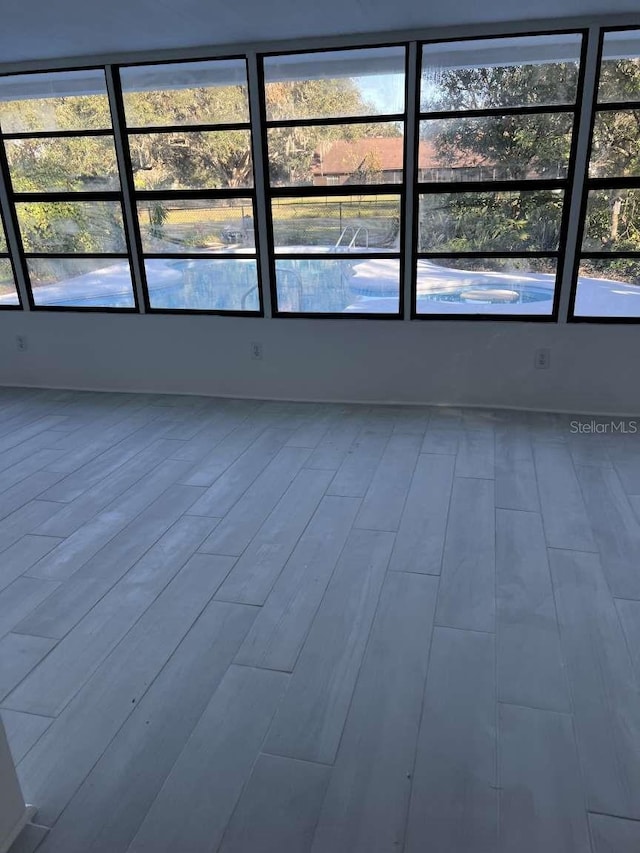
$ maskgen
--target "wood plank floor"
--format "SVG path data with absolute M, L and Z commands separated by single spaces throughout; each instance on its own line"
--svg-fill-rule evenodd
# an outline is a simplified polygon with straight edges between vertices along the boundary
M 573 434 L 570 417 L 542 413 L 249 401 L 157 395 L 0 389 L 0 708 L 27 800 L 39 808 L 37 823 L 15 848 L 42 853 L 431 853 L 624 853 L 640 850 L 640 441 L 634 434 Z

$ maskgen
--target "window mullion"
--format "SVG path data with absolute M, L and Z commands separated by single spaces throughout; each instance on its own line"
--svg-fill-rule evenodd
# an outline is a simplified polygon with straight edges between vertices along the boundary
M 263 118 L 261 106 L 261 80 L 258 67 L 258 59 L 255 52 L 249 52 L 247 56 L 248 85 L 255 189 L 256 229 L 257 243 L 256 248 L 260 273 L 262 306 L 265 318 L 271 318 L 273 313 L 271 294 L 276 282 L 271 282 L 270 256 L 274 251 L 274 247 L 270 245 L 267 190 L 268 173 L 267 171 L 266 132 L 263 127 Z
M 406 149 L 404 179 L 405 183 L 404 218 L 404 274 L 403 279 L 404 301 L 403 320 L 410 320 L 413 314 L 413 283 L 415 275 L 417 241 L 414 223 L 416 214 L 417 185 L 418 135 L 419 120 L 418 111 L 419 73 L 419 52 L 417 42 L 411 42 L 408 47 L 406 94 L 407 100 L 405 109 L 406 117 L 405 131 Z
M 593 25 L 588 32 L 588 41 L 583 70 L 583 85 L 581 102 L 577 106 L 578 125 L 573 132 L 578 134 L 575 149 L 573 169 L 573 185 L 571 191 L 571 198 L 564 202 L 570 204 L 563 269 L 560 284 L 558 323 L 566 323 L 572 300 L 579 257 L 583 226 L 582 221 L 582 207 L 589 164 L 590 140 L 595 100 L 595 93 L 598 71 L 599 41 L 599 28 Z
M 109 65 L 105 68 L 108 94 L 111 112 L 114 140 L 123 198 L 123 214 L 129 252 L 132 278 L 135 290 L 137 307 L 140 313 L 145 313 L 147 305 L 144 266 L 142 259 L 141 241 L 138 227 L 133 176 L 130 166 L 129 150 L 125 124 L 123 103 L 116 72 L 113 66 Z

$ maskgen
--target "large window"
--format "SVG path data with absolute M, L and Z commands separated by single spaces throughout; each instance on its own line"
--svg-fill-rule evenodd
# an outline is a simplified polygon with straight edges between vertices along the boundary
M 135 201 L 147 289 L 148 309 L 159 310 L 260 314 L 261 308 L 258 281 L 252 157 L 246 63 L 243 58 L 218 61 L 175 63 L 120 68 L 120 75 Z
M 421 62 L 417 202 L 417 262 L 415 271 L 414 310 L 416 316 L 444 315 L 505 316 L 548 319 L 554 316 L 565 241 L 576 105 L 580 90 L 579 77 L 582 36 L 578 34 L 547 35 L 430 43 L 423 46 Z
M 583 206 L 584 224 L 580 262 L 573 303 L 573 318 L 600 318 L 613 319 L 640 318 L 640 30 L 605 32 L 602 43 L 597 96 L 591 143 L 589 169 Z
M 586 46 L 598 31 L 490 35 L 379 46 L 341 46 L 245 56 L 205 57 L 63 70 L 0 74 L 0 197 L 0 308 L 20 308 L 25 278 L 29 306 L 37 309 L 178 312 L 290 317 L 449 318 L 554 321 L 640 321 L 640 27 L 600 29 L 599 45 Z M 575 259 L 573 282 L 561 278 Z
M 53 308 L 135 309 L 135 303 L 123 220 L 122 203 L 104 69 L 80 71 L 13 75 L 0 77 L 0 121 L 11 182 L 10 194 L 16 211 L 33 306 Z
M 280 314 L 344 315 L 381 314 L 397 316 L 401 308 L 401 286 L 405 142 L 405 47 L 391 47 L 268 56 L 263 61 L 268 184 L 274 312 Z

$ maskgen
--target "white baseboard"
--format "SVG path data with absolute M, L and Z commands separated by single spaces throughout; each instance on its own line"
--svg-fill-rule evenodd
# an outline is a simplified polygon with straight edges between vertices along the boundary
M 369 406 L 395 406 L 448 408 L 530 412 L 592 417 L 640 418 L 640 411 L 634 412 L 590 411 L 532 406 L 524 406 L 489 403 L 468 403 L 449 401 L 425 401 L 387 400 L 361 400 L 341 398 L 323 398 L 260 396 L 243 394 L 211 393 L 141 388 L 96 387 L 96 386 L 11 383 L 3 382 L 0 388 L 25 388 L 32 389 L 105 393 L 162 395 L 262 401 L 263 402 L 339 404 Z

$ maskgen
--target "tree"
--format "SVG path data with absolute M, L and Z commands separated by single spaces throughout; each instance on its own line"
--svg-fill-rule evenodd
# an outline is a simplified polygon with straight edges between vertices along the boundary
M 193 131 L 189 128 L 197 123 L 247 123 L 249 116 L 246 86 L 234 85 L 221 87 L 123 92 L 131 157 L 136 189 L 166 190 L 231 188 L 240 191 L 253 185 L 250 130 Z M 17 192 L 111 190 L 120 188 L 112 136 L 82 136 L 83 130 L 111 128 L 109 104 L 106 95 L 86 95 L 0 103 L 0 116 L 5 130 L 29 132 L 56 129 L 78 131 L 78 136 L 49 139 L 42 137 L 9 141 L 7 147 L 13 185 Z M 74 200 L 54 204 L 35 201 L 19 205 L 19 216 L 24 245 L 30 251 L 85 252 L 124 251 L 126 246 L 118 203 L 89 204 Z M 310 183 L 314 156 L 319 147 L 338 139 L 355 139 L 365 136 L 401 133 L 395 125 L 348 125 L 340 126 L 310 126 L 274 130 L 269 132 L 269 157 L 273 182 Z M 313 80 L 270 84 L 267 91 L 269 115 L 311 117 L 343 113 L 364 114 L 374 112 L 352 80 Z M 221 227 L 220 214 L 209 218 L 198 237 L 191 219 L 173 235 L 169 227 L 175 220 L 165 203 L 155 202 L 148 214 L 149 235 L 156 240 L 176 239 L 208 244 Z M 374 163 L 361 164 L 362 180 L 370 176 Z M 162 132 L 164 126 L 182 129 Z M 158 129 L 146 134 L 146 128 Z
M 473 180 L 488 175 L 495 179 L 515 180 L 533 177 L 561 177 L 566 174 L 571 144 L 571 117 L 560 113 L 458 118 L 421 123 L 421 143 L 430 145 L 437 163 L 451 175 Z M 551 191 L 435 194 L 422 200 L 420 249 L 458 252 L 471 251 L 506 251 L 555 250 L 558 245 L 563 198 L 561 193 Z M 446 70 L 434 81 L 423 81 L 422 110 L 469 110 L 564 102 L 574 100 L 577 81 L 577 66 L 568 64 L 513 66 Z
M 6 141 L 6 146 L 13 188 L 17 192 L 65 191 L 119 188 L 119 182 L 113 140 L 109 137 L 73 137 L 31 138 Z M 91 204 L 73 201 L 46 203 L 36 201 L 17 205 L 23 243 L 28 251 L 80 252 L 105 251 L 124 251 L 125 245 L 119 205 L 110 203 Z M 108 100 L 102 94 L 10 102 L 2 104 L 0 114 L 4 131 L 33 132 L 55 129 L 76 131 L 109 128 L 111 123 Z
M 587 250 L 640 251 L 640 193 L 633 189 L 590 191 L 588 202 L 583 248 Z M 640 175 L 640 111 L 634 110 L 598 111 L 594 125 L 591 154 L 590 176 L 603 178 L 634 176 Z M 640 89 L 640 59 L 616 59 L 602 62 L 598 95 L 599 102 L 637 100 Z M 583 265 L 593 274 L 603 274 L 636 283 L 640 280 L 640 263 L 634 259 L 613 258 L 605 261 L 589 260 Z
M 492 116 L 484 118 L 458 118 L 422 123 L 421 142 L 431 146 L 441 167 L 467 179 L 487 174 L 505 180 L 538 177 L 563 177 L 568 166 L 571 142 L 571 115 L 541 112 L 537 114 Z M 421 227 L 420 245 L 423 250 L 459 251 L 540 250 L 557 248 L 563 197 L 555 191 L 512 193 L 434 195 L 423 199 L 420 221 Z M 464 110 L 573 102 L 577 83 L 577 64 L 566 63 L 488 68 L 446 70 L 432 79 L 423 78 L 422 110 Z M 640 250 L 640 192 L 629 190 L 604 190 L 590 193 L 583 249 Z M 592 177 L 640 176 L 640 110 L 598 112 L 594 130 L 590 171 Z M 599 94 L 600 101 L 636 99 L 640 90 L 640 61 L 634 59 L 603 62 Z M 627 270 L 639 271 L 637 262 L 617 261 L 618 266 Z M 587 265 L 594 270 L 601 265 L 591 260 Z
M 131 161 L 135 172 L 137 189 L 217 188 L 224 187 L 238 188 L 251 186 L 252 176 L 250 133 L 246 130 L 201 132 L 188 130 L 190 125 L 201 123 L 238 123 L 248 121 L 248 108 L 246 86 L 228 86 L 224 87 L 125 93 L 125 106 L 129 126 L 142 128 L 166 125 L 180 125 L 184 127 L 177 133 L 130 134 Z
M 160 92 L 128 93 L 125 98 L 129 125 L 148 126 L 184 124 L 180 133 L 134 134 L 130 136 L 131 157 L 136 175 L 136 186 L 141 189 L 219 188 L 241 188 L 251 186 L 253 179 L 250 132 L 245 130 L 200 132 L 189 131 L 189 124 L 211 122 L 240 122 L 248 120 L 246 88 L 242 86 Z M 399 135 L 399 130 L 393 125 L 345 125 L 341 126 L 307 126 L 269 130 L 268 137 L 270 176 L 273 183 L 310 183 L 314 155 L 320 146 L 338 139 L 354 139 L 372 135 Z M 270 118 L 305 118 L 344 113 L 365 114 L 375 109 L 366 103 L 356 85 L 349 79 L 269 83 L 267 89 L 267 110 Z
M 284 128 L 273 128 L 268 131 L 269 168 L 271 182 L 276 185 L 280 184 L 299 185 L 311 183 L 317 155 L 326 153 L 334 142 L 340 140 L 353 141 L 359 139 L 401 135 L 401 129 L 392 123 L 370 123 L 322 126 L 322 117 L 331 117 L 343 115 L 375 115 L 375 106 L 365 101 L 359 88 L 353 80 L 346 78 L 332 80 L 310 80 L 298 82 L 268 83 L 266 94 L 268 119 L 318 119 L 318 124 Z M 365 166 L 365 171 L 370 175 L 371 169 Z M 357 171 L 360 165 L 356 163 L 353 168 Z

